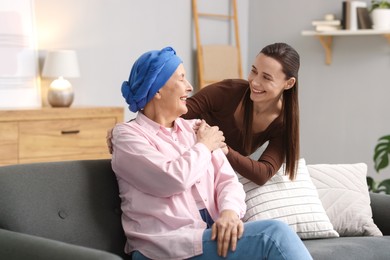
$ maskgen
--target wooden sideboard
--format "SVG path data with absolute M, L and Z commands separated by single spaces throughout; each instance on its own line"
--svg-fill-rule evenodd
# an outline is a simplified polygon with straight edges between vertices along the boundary
M 106 143 L 106 134 L 108 129 L 112 128 L 115 124 L 124 120 L 124 109 L 121 107 L 72 107 L 70 108 L 47 108 L 19 110 L 0 110 L 0 165 L 18 164 L 23 163 L 56 161 L 90 159 L 97 159 L 110 158 Z

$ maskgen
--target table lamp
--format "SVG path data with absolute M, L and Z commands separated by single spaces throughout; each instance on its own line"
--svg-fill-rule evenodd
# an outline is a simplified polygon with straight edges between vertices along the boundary
M 48 93 L 48 100 L 49 104 L 53 107 L 68 107 L 72 104 L 74 97 L 74 92 L 72 86 L 69 81 L 64 78 L 76 78 L 80 75 L 76 51 L 70 50 L 55 50 L 53 51 L 48 51 L 44 64 L 43 69 L 42 76 L 50 78 L 57 78 L 50 85 Z

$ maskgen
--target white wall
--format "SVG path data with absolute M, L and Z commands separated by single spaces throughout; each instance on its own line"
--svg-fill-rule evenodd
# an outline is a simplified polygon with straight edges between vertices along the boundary
M 144 52 L 154 49 L 160 49 L 166 46 L 173 46 L 183 60 L 188 72 L 189 79 L 193 81 L 192 46 L 191 8 L 190 1 L 170 0 L 137 0 L 35 0 L 38 40 L 38 45 L 43 58 L 47 49 L 74 49 L 78 52 L 81 74 L 80 78 L 71 80 L 75 89 L 75 98 L 74 105 L 93 105 L 122 106 L 126 107 L 126 120 L 134 117 L 134 113 L 129 112 L 120 91 L 120 87 L 123 81 L 128 79 L 131 67 L 135 60 Z
M 390 91 L 390 45 L 383 36 L 351 36 L 334 38 L 333 49 L 333 63 L 329 66 L 324 64 L 324 51 L 318 40 L 313 37 L 301 36 L 301 30 L 312 30 L 311 21 L 320 19 L 327 13 L 341 14 L 341 1 L 301 0 L 269 1 L 247 0 L 237 0 L 239 13 L 240 33 L 245 75 L 258 51 L 266 45 L 278 41 L 288 42 L 301 54 L 300 87 L 301 121 L 301 150 L 308 163 L 347 163 L 364 162 L 368 164 L 370 175 L 380 178 L 390 178 L 390 168 L 378 175 L 374 172 L 372 160 L 373 150 L 379 136 L 390 133 L 390 124 L 387 114 L 389 110 L 388 98 Z M 195 82 L 195 44 L 191 0 L 35 0 L 38 35 L 38 44 L 42 58 L 46 49 L 61 48 L 75 49 L 79 55 L 81 71 L 81 78 L 72 80 L 76 92 L 75 105 L 101 105 L 126 106 L 120 92 L 120 84 L 128 77 L 131 66 L 140 54 L 151 49 L 159 49 L 168 45 L 173 46 L 184 61 L 190 82 Z M 198 0 L 200 8 L 207 6 L 223 10 L 223 0 Z M 213 27 L 208 27 L 206 31 L 207 39 L 213 35 L 216 39 L 220 38 Z M 126 109 L 126 121 L 135 115 Z
M 37 25 L 38 41 L 41 65 L 48 49 L 74 49 L 78 52 L 81 73 L 81 77 L 77 79 L 70 79 L 75 89 L 75 97 L 74 106 L 83 105 L 125 106 L 125 120 L 133 118 L 134 114 L 129 111 L 120 92 L 121 83 L 128 78 L 132 64 L 143 52 L 155 49 L 160 49 L 166 46 L 172 46 L 183 60 L 187 71 L 189 81 L 195 84 L 196 56 L 196 49 L 192 19 L 192 4 L 190 0 L 68 0 L 35 0 L 35 9 Z M 247 63 L 247 9 L 248 0 L 243 0 L 239 8 L 241 42 L 243 46 L 243 62 Z M 214 4 L 219 2 L 219 6 L 228 10 L 228 0 L 215 0 Z M 43 92 L 51 82 L 47 79 L 42 79 Z M 206 0 L 199 0 L 199 7 L 203 9 Z M 208 39 L 207 30 L 204 39 Z M 216 10 L 214 5 L 210 10 Z
M 301 66 L 299 80 L 301 119 L 301 153 L 308 163 L 349 163 L 364 162 L 368 164 L 368 173 L 378 179 L 390 178 L 390 169 L 386 169 L 378 175 L 375 171 L 373 165 L 373 151 L 377 140 L 381 135 L 390 134 L 389 108 L 390 80 L 390 43 L 382 36 L 356 36 L 334 37 L 333 44 L 333 63 L 329 66 L 324 63 L 324 51 L 320 43 L 315 37 L 301 36 L 301 30 L 312 30 L 311 21 L 322 19 L 325 13 L 333 13 L 340 19 L 342 1 L 302 0 L 270 1 L 263 1 L 251 0 L 249 6 L 249 56 L 255 56 L 262 46 L 272 42 L 281 41 L 287 42 L 297 49 L 301 57 Z M 371 1 L 366 1 L 369 6 Z

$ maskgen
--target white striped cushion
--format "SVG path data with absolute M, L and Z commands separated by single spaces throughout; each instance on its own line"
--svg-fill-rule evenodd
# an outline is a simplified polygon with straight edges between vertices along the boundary
M 239 181 L 243 184 L 246 195 L 247 212 L 244 217 L 243 221 L 249 221 L 267 219 L 274 219 L 286 222 L 298 235 L 302 239 L 337 237 L 340 235 L 334 229 L 319 199 L 316 188 L 312 182 L 304 159 L 303 158 L 298 161 L 298 173 L 295 181 L 291 181 L 284 174 L 283 166 L 264 186 L 259 186 L 239 175 Z

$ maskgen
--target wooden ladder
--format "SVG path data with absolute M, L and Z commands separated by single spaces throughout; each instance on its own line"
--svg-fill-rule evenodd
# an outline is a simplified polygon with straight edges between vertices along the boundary
M 202 88 L 212 83 L 229 78 L 243 78 L 242 64 L 239 35 L 237 11 L 237 5 L 236 0 L 227 0 L 228 4 L 232 3 L 232 14 L 202 13 L 198 12 L 198 0 L 192 0 L 193 17 L 194 21 L 197 52 L 197 59 L 198 79 L 199 87 Z M 200 33 L 199 17 L 207 19 L 214 19 L 212 20 L 220 19 L 227 20 L 227 25 L 229 25 L 231 21 L 233 21 L 235 41 L 234 44 L 202 44 Z

